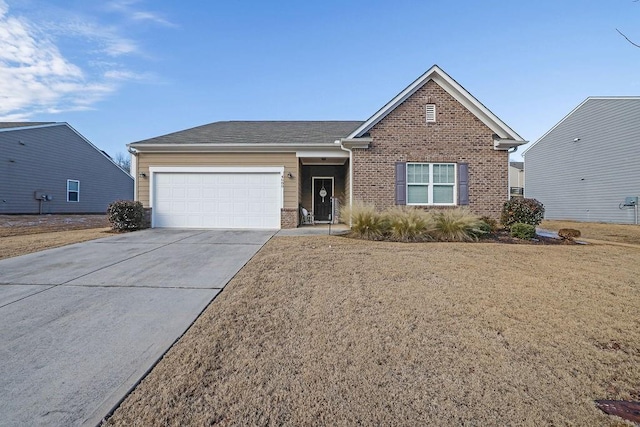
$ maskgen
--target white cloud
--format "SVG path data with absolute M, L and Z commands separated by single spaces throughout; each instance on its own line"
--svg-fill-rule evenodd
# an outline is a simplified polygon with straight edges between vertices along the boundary
M 160 15 L 153 12 L 134 9 L 134 5 L 138 4 L 139 0 L 114 0 L 107 4 L 108 9 L 119 12 L 131 19 L 135 21 L 147 21 L 169 27 L 175 27 L 177 26 Z
M 51 14 L 43 18 L 27 18 L 13 14 L 4 0 L 0 0 L 0 120 L 25 120 L 37 114 L 87 110 L 92 109 L 95 104 L 116 91 L 126 81 L 152 81 L 150 74 L 131 71 L 116 59 L 125 56 L 140 55 L 140 48 L 135 41 L 122 36 L 118 27 L 102 25 L 86 17 L 71 13 L 57 15 L 57 22 L 50 21 Z M 59 46 L 62 41 L 68 42 L 68 51 L 74 54 L 74 61 L 63 55 Z M 121 2 L 126 6 L 132 2 Z
M 27 21 L 9 15 L 9 9 L 4 1 L 0 0 L 0 76 L 0 117 L 6 120 L 18 117 L 25 118 L 36 113 L 85 109 L 108 93 L 114 90 L 114 85 L 108 82 L 89 82 L 80 68 L 64 58 L 52 41 L 45 37 L 37 37 Z

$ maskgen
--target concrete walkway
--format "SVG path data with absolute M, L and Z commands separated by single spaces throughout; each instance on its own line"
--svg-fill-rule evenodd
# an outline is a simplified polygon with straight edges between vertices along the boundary
M 348 233 L 350 229 L 346 224 L 338 224 L 329 226 L 328 224 L 318 224 L 316 225 L 306 225 L 293 229 L 282 229 L 278 231 L 277 236 L 297 236 L 320 235 L 339 235 Z
M 22 426 L 47 425 L 96 425 L 129 391 L 184 332 L 228 282 L 276 231 L 186 230 L 162 230 L 154 229 L 125 234 L 49 250 L 0 261 L 0 405 L 0 425 Z

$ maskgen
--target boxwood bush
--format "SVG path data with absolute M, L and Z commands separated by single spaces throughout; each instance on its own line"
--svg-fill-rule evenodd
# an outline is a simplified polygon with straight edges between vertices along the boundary
M 113 230 L 122 231 L 131 231 L 144 228 L 145 224 L 145 213 L 142 203 L 137 201 L 125 200 L 119 200 L 110 204 L 107 210 L 108 221 L 110 222 Z
M 511 225 L 510 230 L 510 235 L 517 238 L 529 240 L 534 238 L 536 235 L 535 226 L 529 224 L 521 223 L 516 223 Z
M 513 224 L 520 223 L 532 225 L 534 227 L 540 224 L 544 216 L 545 209 L 542 203 L 535 199 L 527 198 L 514 198 L 504 203 L 501 215 L 501 222 L 506 227 L 510 229 Z

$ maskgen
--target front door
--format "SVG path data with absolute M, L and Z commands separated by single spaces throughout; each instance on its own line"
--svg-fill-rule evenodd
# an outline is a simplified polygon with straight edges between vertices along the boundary
M 313 177 L 313 210 L 315 222 L 331 222 L 332 218 L 331 216 L 332 212 L 331 199 L 333 196 L 334 177 Z

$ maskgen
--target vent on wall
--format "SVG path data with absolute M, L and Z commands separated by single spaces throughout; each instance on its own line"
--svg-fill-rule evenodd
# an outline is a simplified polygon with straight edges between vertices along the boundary
M 432 122 L 436 122 L 436 105 L 434 104 L 426 104 L 426 121 L 427 123 Z

